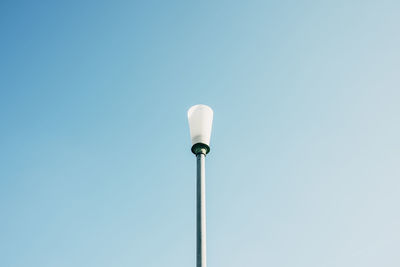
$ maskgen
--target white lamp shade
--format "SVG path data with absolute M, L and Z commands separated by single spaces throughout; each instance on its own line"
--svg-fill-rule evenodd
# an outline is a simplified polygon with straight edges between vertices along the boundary
M 192 145 L 199 143 L 203 143 L 209 146 L 212 127 L 213 115 L 213 110 L 209 106 L 203 105 L 196 105 L 191 107 L 188 111 L 188 117 L 190 132 L 192 143 Z

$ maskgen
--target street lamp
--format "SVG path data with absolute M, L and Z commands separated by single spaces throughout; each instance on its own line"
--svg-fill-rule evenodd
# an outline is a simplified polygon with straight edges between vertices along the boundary
M 191 151 L 196 155 L 197 161 L 196 206 L 196 267 L 206 267 L 206 223 L 205 188 L 205 157 L 208 152 L 209 154 L 210 149 L 209 145 L 211 133 L 213 117 L 213 112 L 211 108 L 205 105 L 194 105 L 188 111 L 188 117 L 192 146 Z

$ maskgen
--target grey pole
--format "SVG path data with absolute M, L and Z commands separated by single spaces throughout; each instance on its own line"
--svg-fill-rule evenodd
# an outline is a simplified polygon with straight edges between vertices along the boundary
M 196 248 L 197 254 L 197 267 L 206 267 L 206 214 L 205 191 L 205 153 L 200 153 L 196 155 L 197 159 L 197 219 L 196 227 L 197 237 L 197 244 Z
M 199 143 L 192 146 L 192 152 L 196 155 L 197 161 L 197 165 L 196 200 L 196 263 L 196 267 L 206 267 L 206 213 L 205 190 L 205 159 L 206 155 L 210 150 L 208 146 L 204 144 Z

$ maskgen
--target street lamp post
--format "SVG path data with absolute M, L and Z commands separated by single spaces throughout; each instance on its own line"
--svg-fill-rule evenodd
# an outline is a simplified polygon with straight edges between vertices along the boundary
M 196 204 L 196 267 L 206 267 L 206 214 L 205 191 L 205 156 L 209 153 L 210 149 L 209 145 L 211 133 L 213 117 L 213 112 L 211 108 L 205 105 L 194 105 L 188 111 L 188 117 L 192 146 L 191 151 L 196 155 L 197 161 Z

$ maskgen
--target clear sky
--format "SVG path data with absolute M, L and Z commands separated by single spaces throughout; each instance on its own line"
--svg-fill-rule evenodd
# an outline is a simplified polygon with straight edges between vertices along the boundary
M 208 104 L 214 109 L 214 125 L 210 153 L 207 157 L 207 197 L 208 267 L 272 266 L 277 267 L 353 267 L 400 266 L 400 15 L 400 1 L 215 1 L 204 2 L 174 1 L 3 1 L 0 7 L 0 267 L 100 267 L 104 266 L 177 267 L 195 266 L 195 158 L 192 154 L 186 111 L 194 104 Z

